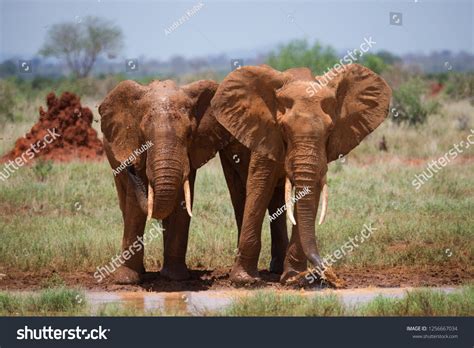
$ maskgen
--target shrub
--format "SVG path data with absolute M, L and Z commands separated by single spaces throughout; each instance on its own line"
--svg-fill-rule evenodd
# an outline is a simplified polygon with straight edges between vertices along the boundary
M 373 71 L 378 74 L 380 74 L 387 69 L 387 65 L 382 58 L 374 54 L 367 54 L 362 57 L 361 64 L 365 66 Z
M 283 71 L 291 68 L 300 67 L 307 67 L 311 69 L 314 74 L 319 75 L 325 73 L 328 68 L 330 68 L 339 61 L 335 51 L 331 46 L 323 46 L 316 41 L 310 48 L 306 40 L 294 40 L 286 45 L 280 46 L 276 52 L 272 52 L 267 60 L 267 64 L 278 70 Z
M 425 97 L 426 85 L 420 78 L 415 77 L 400 85 L 399 88 L 393 91 L 393 107 L 396 112 L 397 117 L 391 118 L 397 123 L 405 123 L 412 125 L 423 124 L 426 120 L 428 114 L 436 112 L 439 107 L 439 103 L 435 100 L 426 100 Z
M 454 73 L 449 76 L 446 83 L 445 94 L 449 97 L 456 100 L 467 98 L 471 100 L 471 104 L 474 103 L 474 73 Z

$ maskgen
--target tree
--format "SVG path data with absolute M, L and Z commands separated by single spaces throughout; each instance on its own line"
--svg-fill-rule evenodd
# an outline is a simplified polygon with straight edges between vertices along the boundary
M 426 121 L 428 115 L 432 114 L 438 111 L 440 105 L 435 99 L 426 99 L 425 95 L 427 91 L 427 83 L 419 77 L 412 77 L 393 91 L 393 108 L 396 112 L 392 119 L 396 124 L 405 123 L 411 126 L 422 124 Z
M 0 64 L 0 78 L 2 78 L 15 75 L 15 74 L 17 70 L 17 65 L 12 61 L 14 60 L 6 60 Z
M 315 75 L 320 75 L 325 73 L 328 69 L 333 67 L 339 60 L 333 48 L 328 46 L 323 47 L 319 42 L 315 42 L 310 48 L 306 40 L 294 40 L 286 45 L 280 46 L 277 52 L 272 52 L 267 60 L 267 64 L 278 70 L 283 71 L 290 68 L 299 67 L 309 67 Z
M 76 77 L 87 77 L 100 54 L 105 53 L 110 56 L 113 56 L 121 49 L 123 37 L 121 29 L 107 20 L 96 17 L 86 17 L 81 23 L 65 22 L 54 25 L 49 30 L 44 44 L 39 53 L 46 57 L 50 56 L 65 59 L 67 65 Z
M 382 59 L 385 64 L 389 65 L 393 65 L 397 63 L 401 63 L 402 61 L 403 60 L 399 57 L 395 55 L 390 52 L 385 50 L 382 50 L 375 54 L 377 56 Z
M 367 54 L 363 56 L 360 63 L 373 71 L 378 74 L 380 74 L 387 69 L 387 65 L 382 58 L 377 55 L 373 54 Z

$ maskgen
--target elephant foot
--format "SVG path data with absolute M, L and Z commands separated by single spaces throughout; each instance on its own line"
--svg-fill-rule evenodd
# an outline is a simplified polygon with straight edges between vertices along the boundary
M 174 264 L 164 265 L 160 272 L 160 275 L 168 279 L 177 281 L 186 280 L 190 278 L 190 274 L 186 265 L 187 264 L 179 263 L 172 263 Z
M 115 271 L 113 277 L 114 283 L 122 285 L 133 285 L 141 283 L 141 273 L 134 270 L 126 266 L 122 265 Z
M 269 271 L 272 273 L 278 274 L 282 274 L 283 273 L 284 265 L 284 258 L 278 257 L 272 257 L 270 264 Z
M 240 263 L 236 263 L 233 267 L 229 278 L 231 282 L 236 285 L 250 285 L 255 284 L 261 282 L 258 271 L 256 267 L 252 267 L 248 269 L 244 268 Z
M 292 279 L 300 274 L 301 274 L 306 271 L 307 267 L 307 265 L 306 261 L 302 261 L 304 262 L 295 262 L 291 263 L 289 262 L 285 262 L 284 269 L 282 274 L 280 278 L 280 282 L 283 284 L 287 283 L 288 280 Z

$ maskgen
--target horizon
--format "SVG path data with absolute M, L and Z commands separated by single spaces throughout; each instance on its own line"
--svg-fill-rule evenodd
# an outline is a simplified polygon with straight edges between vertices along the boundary
M 124 47 L 118 57 L 144 57 L 148 59 L 167 60 L 175 55 L 187 58 L 225 55 L 245 58 L 267 53 L 294 39 L 306 39 L 311 44 L 315 41 L 331 46 L 339 53 L 359 46 L 365 37 L 372 37 L 376 43 L 373 52 L 384 50 L 400 56 L 408 54 L 427 54 L 448 50 L 454 53 L 463 51 L 474 55 L 473 32 L 474 4 L 470 1 L 443 2 L 418 0 L 393 2 L 351 1 L 338 1 L 329 3 L 325 1 L 272 3 L 265 1 L 237 2 L 229 1 L 187 1 L 175 3 L 143 0 L 138 2 L 103 0 L 85 0 L 81 2 L 41 0 L 37 1 L 27 0 L 20 1 L 0 0 L 0 60 L 19 57 L 33 59 L 38 57 L 38 51 L 43 43 L 48 29 L 55 24 L 63 22 L 76 22 L 79 26 L 86 15 L 98 16 L 112 21 L 122 29 L 124 36 Z M 390 25 L 389 12 L 402 12 L 402 25 Z M 187 12 L 191 13 L 180 25 L 175 25 Z M 342 25 L 333 25 L 335 12 Z M 203 3 L 197 10 L 193 10 L 199 3 Z

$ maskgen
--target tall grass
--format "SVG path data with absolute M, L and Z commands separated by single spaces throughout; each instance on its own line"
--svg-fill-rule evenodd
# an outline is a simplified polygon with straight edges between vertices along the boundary
M 84 294 L 78 290 L 63 288 L 48 288 L 34 295 L 14 294 L 4 292 L 0 292 L 0 315 L 59 315 L 62 313 L 66 313 L 70 314 L 79 313 L 84 309 L 85 305 Z
M 474 286 L 463 287 L 460 292 L 444 293 L 440 291 L 427 289 L 410 291 L 401 298 L 391 298 L 380 296 L 364 304 L 346 305 L 335 295 L 315 295 L 311 297 L 298 295 L 281 295 L 266 291 L 263 291 L 251 296 L 237 299 L 233 304 L 218 314 L 225 316 L 470 316 L 474 315 Z
M 336 295 L 315 296 L 309 299 L 300 295 L 279 294 L 261 291 L 254 295 L 247 298 L 236 299 L 234 303 L 228 308 L 220 313 L 225 316 L 341 316 L 345 315 L 346 310 L 343 304 Z
M 437 291 L 423 290 L 408 292 L 407 295 L 400 299 L 391 299 L 380 296 L 373 300 L 356 311 L 357 315 L 370 316 L 470 316 L 474 315 L 474 286 L 463 288 L 461 292 L 457 293 L 447 294 Z

